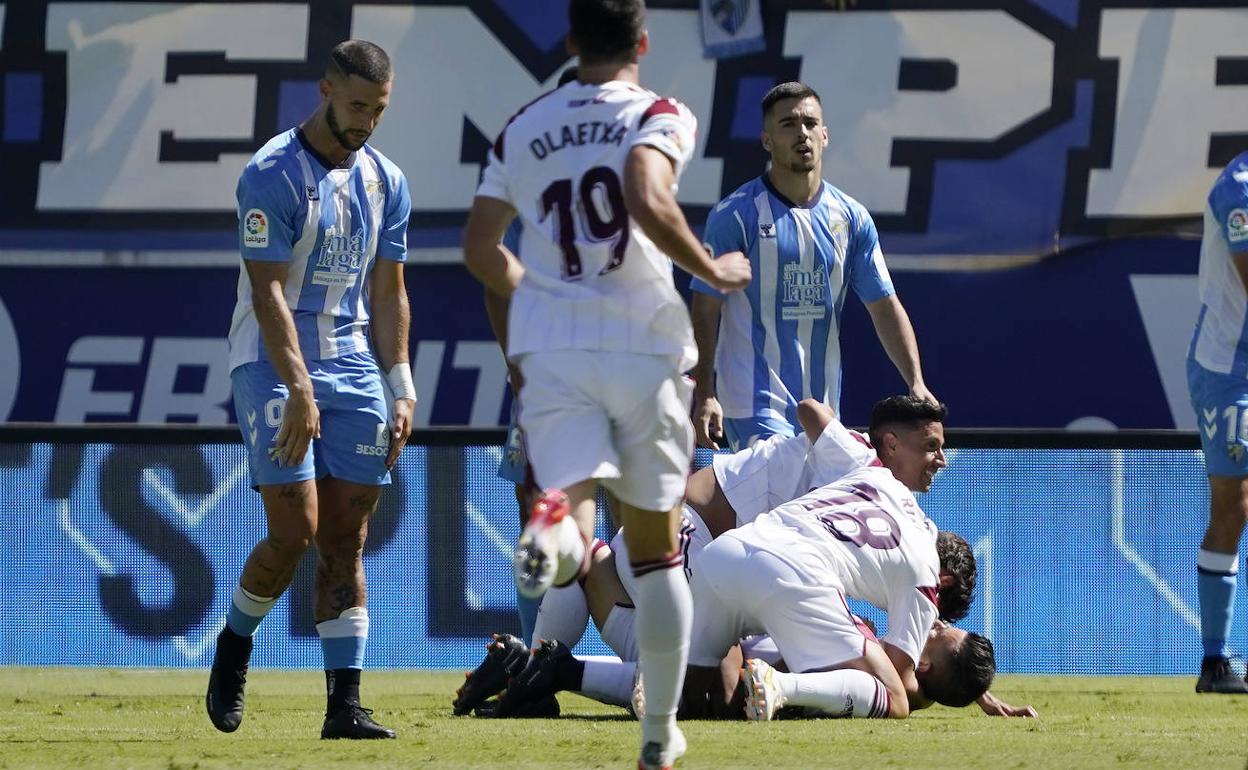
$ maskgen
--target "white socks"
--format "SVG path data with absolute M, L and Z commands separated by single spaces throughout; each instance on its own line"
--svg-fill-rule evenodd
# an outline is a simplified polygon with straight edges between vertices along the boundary
M 858 717 L 885 718 L 890 715 L 891 699 L 885 687 L 876 677 L 856 669 L 839 670 L 796 674 L 777 672 L 773 675 L 784 699 L 784 705 L 794 705 L 814 708 L 830 717 Z
M 584 590 L 579 583 L 574 582 L 567 586 L 559 588 L 552 587 L 543 596 L 538 611 L 533 634 L 532 643 L 535 647 L 540 639 L 561 641 L 570 648 L 575 647 L 580 641 L 585 632 L 589 618 L 589 611 Z
M 582 680 L 581 694 L 605 704 L 626 707 L 630 705 L 634 678 L 637 664 L 633 662 L 626 662 L 611 658 L 594 656 L 583 658 L 584 666 Z
M 657 741 L 665 745 L 676 736 L 675 715 L 683 685 L 693 613 L 692 598 L 688 582 L 683 572 L 680 554 L 676 553 L 670 558 L 632 565 L 637 593 L 633 598 L 636 605 L 635 632 L 640 655 L 639 667 L 642 673 L 647 716 L 642 721 L 643 744 L 648 741 Z

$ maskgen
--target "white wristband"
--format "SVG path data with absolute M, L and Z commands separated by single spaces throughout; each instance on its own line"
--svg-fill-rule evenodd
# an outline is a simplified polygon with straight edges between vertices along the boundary
M 405 399 L 416 400 L 416 393 L 409 363 L 401 362 L 392 367 L 386 375 L 387 381 L 394 399 Z

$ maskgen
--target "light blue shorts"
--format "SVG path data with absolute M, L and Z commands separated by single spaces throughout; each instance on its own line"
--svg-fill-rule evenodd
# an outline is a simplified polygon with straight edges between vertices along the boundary
M 377 486 L 390 483 L 390 475 L 384 463 L 389 449 L 389 408 L 379 368 L 370 353 L 356 353 L 333 359 L 307 362 L 321 421 L 321 437 L 313 440 L 301 464 L 280 468 L 270 454 L 280 427 L 289 390 L 268 361 L 247 363 L 238 367 L 231 374 L 235 410 L 247 450 L 253 487 L 290 483 L 329 476 L 358 484 Z
M 518 422 L 518 398 L 513 397 L 509 424 L 505 443 L 497 472 L 499 477 L 512 483 L 517 486 L 532 484 L 527 454 L 523 439 L 523 435 Z
M 1213 476 L 1240 477 L 1248 476 L 1248 381 L 1223 374 L 1211 372 L 1190 359 L 1187 363 L 1189 390 L 1195 412 L 1208 474 Z
M 746 418 L 723 418 L 724 431 L 730 447 L 734 453 L 750 447 L 757 441 L 777 434 L 791 437 L 795 435 L 794 426 L 785 421 L 770 417 L 751 416 Z

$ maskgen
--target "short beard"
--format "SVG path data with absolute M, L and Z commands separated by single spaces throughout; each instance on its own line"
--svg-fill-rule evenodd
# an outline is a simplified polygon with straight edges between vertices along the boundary
M 331 133 L 343 148 L 352 152 L 359 150 L 367 140 L 367 136 L 364 140 L 356 143 L 349 139 L 345 131 L 342 130 L 336 118 L 332 104 L 327 105 L 326 120 Z

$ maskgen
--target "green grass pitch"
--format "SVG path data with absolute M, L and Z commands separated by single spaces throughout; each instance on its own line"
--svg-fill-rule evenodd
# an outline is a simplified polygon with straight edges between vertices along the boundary
M 250 675 L 246 719 L 238 732 L 227 736 L 213 730 L 202 708 L 206 671 L 67 668 L 0 668 L 0 767 L 179 768 L 490 768 L 635 768 L 638 726 L 622 711 L 567 694 L 560 695 L 563 717 L 549 720 L 483 720 L 451 717 L 448 703 L 462 675 L 452 672 L 366 671 L 363 683 L 365 701 L 382 723 L 400 732 L 397 741 L 358 743 L 318 741 L 323 705 L 323 678 L 319 672 L 255 671 Z M 1060 768 L 1067 770 L 1101 767 L 1244 768 L 1248 757 L 1248 697 L 1195 696 L 1192 677 L 1055 677 L 1001 676 L 993 690 L 1006 701 L 1031 703 L 1042 713 L 1039 720 L 987 718 L 975 707 L 959 710 L 935 707 L 904 721 L 844 720 L 788 721 L 768 724 L 683 722 L 691 750 L 679 768 L 979 768 Z

